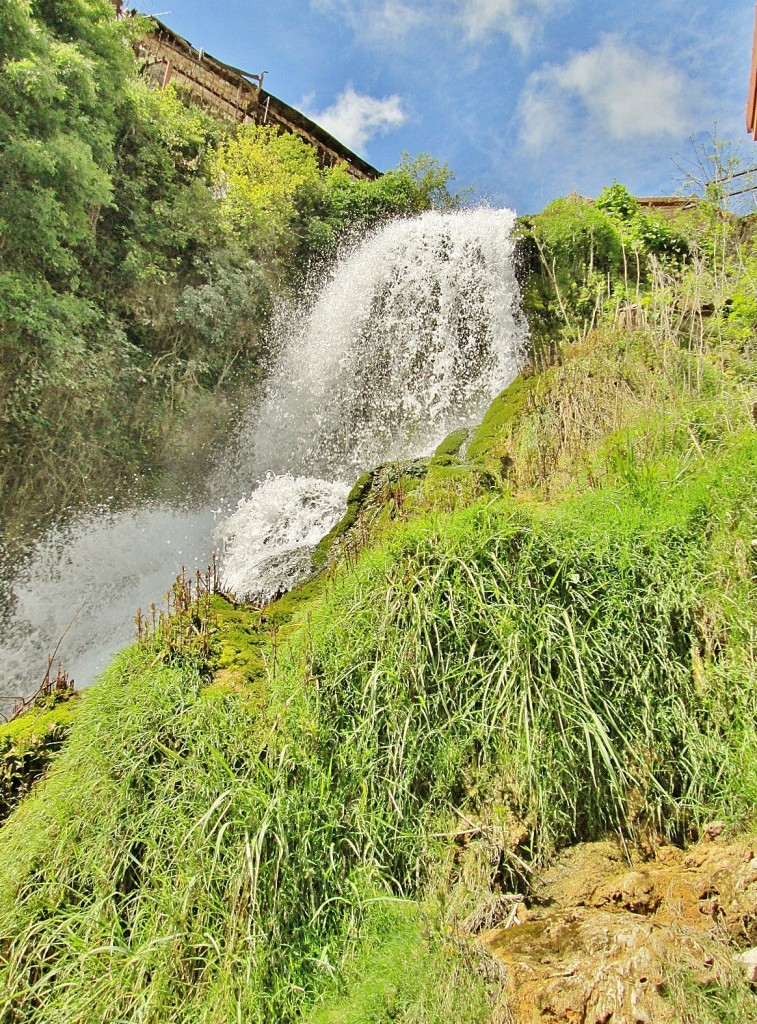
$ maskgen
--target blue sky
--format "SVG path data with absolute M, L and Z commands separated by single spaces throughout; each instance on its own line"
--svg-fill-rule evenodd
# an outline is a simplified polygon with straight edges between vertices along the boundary
M 455 169 L 457 187 L 476 186 L 478 196 L 525 213 L 538 211 L 553 197 L 575 190 L 591 196 L 616 178 L 638 194 L 673 194 L 681 178 L 679 166 L 693 155 L 690 139 L 709 131 L 741 143 L 740 156 L 751 166 L 757 163 L 757 145 L 745 134 L 744 116 L 754 18 L 752 0 L 466 0 L 195 0 L 137 0 L 140 11 L 155 14 L 199 48 L 250 72 L 267 71 L 265 88 L 308 114 L 383 171 L 395 167 L 403 151 L 430 153 Z

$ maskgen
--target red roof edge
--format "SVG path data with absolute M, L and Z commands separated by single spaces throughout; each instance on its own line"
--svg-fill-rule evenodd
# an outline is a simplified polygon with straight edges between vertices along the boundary
M 757 7 L 756 5 L 755 18 L 755 24 L 753 40 L 752 59 L 749 88 L 746 110 L 746 127 L 748 132 L 757 140 Z

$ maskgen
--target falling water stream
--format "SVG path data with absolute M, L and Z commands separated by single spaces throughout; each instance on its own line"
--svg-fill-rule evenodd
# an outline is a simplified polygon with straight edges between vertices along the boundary
M 428 453 L 450 430 L 479 422 L 490 400 L 516 376 L 526 345 L 513 262 L 512 211 L 482 209 L 449 213 L 432 212 L 388 224 L 347 252 L 315 294 L 303 297 L 297 310 L 280 321 L 278 357 L 262 394 L 247 413 L 234 441 L 213 471 L 205 504 L 183 507 L 155 504 L 124 511 L 94 510 L 48 532 L 21 566 L 4 570 L 8 609 L 0 643 L 4 694 L 28 694 L 39 684 L 53 650 L 80 686 L 89 684 L 116 650 L 131 641 L 135 609 L 159 602 L 181 566 L 204 568 L 213 550 L 220 551 L 224 586 L 239 596 L 275 593 L 308 572 L 311 550 L 343 513 L 349 488 L 361 472 L 379 463 Z

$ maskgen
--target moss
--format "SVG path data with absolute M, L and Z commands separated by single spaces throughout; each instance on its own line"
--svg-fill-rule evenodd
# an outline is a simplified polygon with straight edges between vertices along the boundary
M 324 584 L 323 580 L 316 578 L 298 586 L 282 597 L 261 609 L 242 603 L 235 602 L 221 595 L 214 595 L 211 601 L 216 631 L 209 666 L 212 672 L 212 682 L 206 689 L 209 695 L 247 690 L 257 700 L 264 702 L 268 695 L 268 668 L 274 656 L 274 648 L 298 631 L 321 594 Z
M 24 713 L 9 722 L 0 725 L 0 743 L 9 740 L 18 745 L 36 738 L 52 729 L 68 728 L 76 716 L 80 707 L 77 695 L 71 694 L 63 698 L 59 696 L 44 699 Z
M 364 472 L 352 487 L 347 500 L 347 509 L 344 515 L 318 544 L 312 557 L 312 568 L 317 572 L 323 568 L 335 543 L 351 529 L 356 523 L 363 506 L 374 485 L 374 480 L 377 470 Z
M 311 563 L 314 572 L 318 573 L 325 567 L 337 542 L 343 539 L 354 528 L 363 512 L 370 506 L 382 507 L 392 500 L 392 491 L 401 491 L 403 500 L 424 479 L 428 471 L 429 462 L 426 458 L 403 462 L 385 463 L 361 475 L 348 495 L 347 510 L 344 515 L 326 536 L 320 541 L 312 557 Z
M 470 432 L 467 428 L 461 428 L 452 432 L 439 444 L 434 453 L 433 461 L 436 461 L 443 457 L 459 456 L 462 447 L 468 439 Z
M 297 628 L 305 619 L 306 612 L 321 595 L 324 584 L 323 580 L 317 577 L 301 583 L 268 607 L 265 612 L 265 620 L 280 628 L 289 625 Z
M 266 684 L 265 655 L 269 642 L 265 632 L 259 625 L 260 613 L 243 605 L 239 605 L 219 596 L 212 598 L 213 611 L 217 620 L 217 632 L 214 643 L 214 656 L 210 664 L 214 671 L 214 681 L 233 678 L 240 684 Z
M 436 456 L 430 461 L 429 466 L 430 468 L 440 468 L 447 467 L 462 466 L 463 464 L 462 460 L 454 456 L 448 455 L 439 455 L 441 456 Z
M 28 711 L 0 727 L 0 821 L 4 819 L 36 782 L 43 777 L 68 736 L 71 726 L 79 711 L 80 702 L 76 695 L 70 693 L 43 698 Z
M 464 464 L 456 460 L 449 462 L 431 463 L 429 471 L 428 482 L 433 488 L 433 485 L 443 481 L 460 481 L 469 479 L 473 473 L 477 475 L 477 471 L 472 466 Z
M 505 425 L 521 413 L 539 378 L 518 376 L 490 405 L 481 424 L 475 431 L 467 449 L 467 457 L 472 462 L 485 461 L 487 457 L 499 438 Z

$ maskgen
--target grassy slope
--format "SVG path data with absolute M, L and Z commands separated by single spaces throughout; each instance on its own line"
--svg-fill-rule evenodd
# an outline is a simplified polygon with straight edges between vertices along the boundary
M 205 657 L 169 655 L 157 640 L 123 655 L 87 696 L 55 768 L 0 831 L 0 1020 L 29 1022 L 296 1020 L 370 1022 L 488 1019 L 492 993 L 448 927 L 494 889 L 525 886 L 529 861 L 538 865 L 560 844 L 618 829 L 630 837 L 657 830 L 685 842 L 704 818 L 723 817 L 735 828 L 751 828 L 757 787 L 756 577 L 757 439 L 752 419 L 755 380 L 754 331 L 723 312 L 725 298 L 754 288 L 754 274 L 743 259 L 717 281 L 700 265 L 675 284 L 659 281 L 630 327 L 609 310 L 600 328 L 563 348 L 561 363 L 519 383 L 494 408 L 462 459 L 445 450 L 423 479 L 387 482 L 384 506 L 353 515 L 352 544 L 313 586 L 263 616 L 215 605 L 223 620 L 214 653 L 215 685 Z M 679 315 L 690 289 L 718 291 L 721 312 L 708 319 Z
M 29 790 L 36 779 L 42 777 L 65 741 L 78 710 L 77 696 L 66 693 L 42 699 L 26 713 L 11 721 L 0 724 L 0 823 Z

